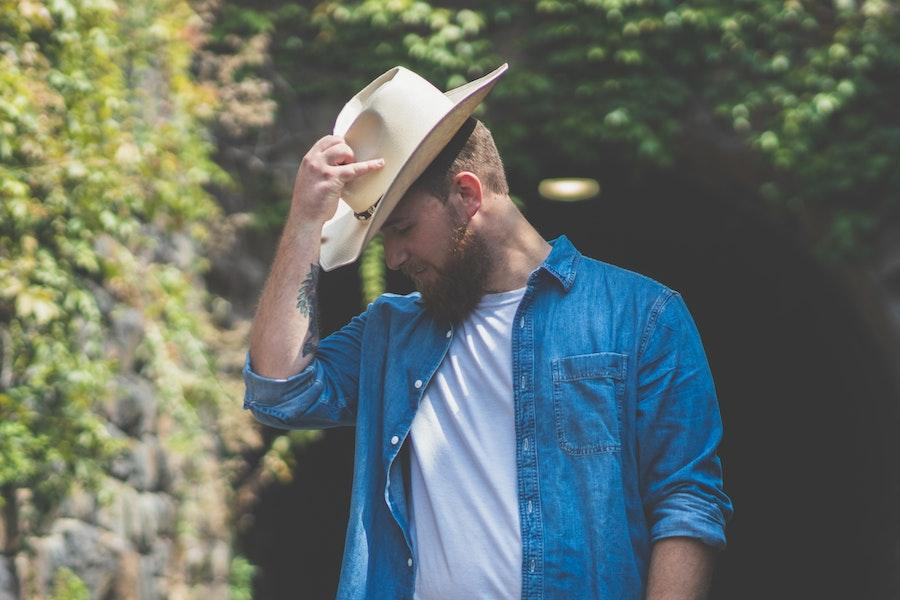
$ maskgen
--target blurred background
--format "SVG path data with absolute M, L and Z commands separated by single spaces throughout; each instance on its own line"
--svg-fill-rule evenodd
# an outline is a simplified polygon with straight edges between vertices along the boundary
M 241 409 L 243 361 L 250 319 L 280 232 L 299 158 L 330 128 L 343 103 L 372 78 L 401 63 L 445 90 L 509 62 L 510 70 L 477 114 L 495 134 L 517 202 L 546 239 L 566 233 L 584 254 L 649 275 L 683 293 L 700 330 L 717 385 L 725 428 L 725 483 L 737 509 L 716 572 L 712 598 L 900 598 L 900 447 L 900 376 L 900 6 L 889 0 L 558 0 L 287 2 L 268 0 L 0 0 L 0 599 L 329 598 L 335 594 L 349 506 L 354 431 L 284 432 L 259 426 Z M 408 283 L 385 270 L 377 240 L 359 263 L 322 276 L 322 330 L 337 329 L 381 291 L 409 292 Z M 588 178 L 598 193 L 581 201 L 538 187 L 551 178 Z

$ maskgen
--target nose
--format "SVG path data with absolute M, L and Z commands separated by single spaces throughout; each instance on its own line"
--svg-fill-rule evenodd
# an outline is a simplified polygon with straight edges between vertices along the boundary
M 386 265 L 390 270 L 398 270 L 408 259 L 408 254 L 401 244 L 388 235 L 383 236 L 384 257 Z

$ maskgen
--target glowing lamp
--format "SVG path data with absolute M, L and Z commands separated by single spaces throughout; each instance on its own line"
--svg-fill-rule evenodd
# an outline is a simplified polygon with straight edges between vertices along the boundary
M 554 178 L 542 180 L 539 184 L 538 189 L 541 196 L 550 200 L 572 202 L 585 200 L 597 196 L 600 191 L 600 185 L 596 180 L 588 178 Z

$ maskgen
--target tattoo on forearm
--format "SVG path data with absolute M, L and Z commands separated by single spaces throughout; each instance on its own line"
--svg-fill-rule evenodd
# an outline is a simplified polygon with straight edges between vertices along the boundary
M 308 328 L 308 332 L 304 342 L 302 353 L 304 357 L 316 351 L 318 347 L 319 337 L 319 332 L 317 310 L 314 309 L 311 314 Z
M 311 316 L 315 310 L 317 297 L 317 290 L 320 268 L 319 264 L 310 264 L 310 271 L 302 282 L 298 293 L 296 306 L 303 316 Z
M 317 264 L 310 264 L 310 271 L 302 283 L 298 294 L 296 306 L 300 313 L 309 318 L 308 331 L 303 345 L 302 354 L 304 357 L 317 350 L 319 338 L 319 332 L 317 302 L 317 290 L 320 271 L 320 266 Z

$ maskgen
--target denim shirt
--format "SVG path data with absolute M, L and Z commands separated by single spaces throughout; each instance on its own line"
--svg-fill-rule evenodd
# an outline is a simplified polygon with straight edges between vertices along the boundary
M 720 549 L 725 546 L 724 527 L 733 509 L 722 487 L 721 462 L 715 453 L 723 432 L 713 381 L 697 329 L 680 295 L 652 279 L 582 256 L 564 235 L 553 241 L 549 257 L 531 274 L 513 325 L 512 348 L 517 481 L 522 547 L 522 599 L 643 598 L 651 547 L 658 539 L 685 535 Z M 305 370 L 287 379 L 270 379 L 254 373 L 247 359 L 245 405 L 259 421 L 279 428 L 322 428 L 341 425 L 356 425 L 354 476 L 338 598 L 412 599 L 415 573 L 409 523 L 409 486 L 404 475 L 407 436 L 422 395 L 449 348 L 454 329 L 424 313 L 419 294 L 383 295 L 341 329 L 321 341 L 314 361 Z

